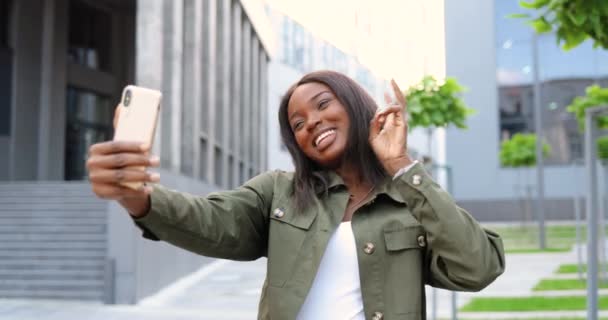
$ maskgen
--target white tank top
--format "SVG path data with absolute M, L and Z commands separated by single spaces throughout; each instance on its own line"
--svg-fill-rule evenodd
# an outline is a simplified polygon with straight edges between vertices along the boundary
M 356 245 L 350 221 L 342 222 L 330 238 L 311 288 L 297 318 L 298 320 L 321 319 L 350 320 L 365 320 L 360 284 Z

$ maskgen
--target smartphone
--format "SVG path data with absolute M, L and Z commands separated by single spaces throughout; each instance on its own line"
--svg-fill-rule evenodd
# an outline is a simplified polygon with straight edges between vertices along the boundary
M 152 146 L 159 115 L 162 95 L 160 91 L 131 85 L 129 85 L 124 88 L 119 106 L 121 110 L 118 119 L 115 130 L 114 141 L 136 141 L 148 144 Z M 138 183 L 126 182 L 121 184 L 132 189 L 137 189 L 142 187 L 144 183 Z M 130 169 L 145 170 L 145 167 L 136 167 Z

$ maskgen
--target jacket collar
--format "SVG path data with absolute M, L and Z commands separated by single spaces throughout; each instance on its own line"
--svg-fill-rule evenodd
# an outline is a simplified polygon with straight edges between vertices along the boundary
M 379 195 L 384 194 L 391 198 L 393 200 L 400 203 L 405 204 L 406 203 L 401 194 L 397 189 L 395 185 L 396 181 L 393 181 L 392 177 L 387 177 L 375 188 L 374 197 L 378 197 Z M 339 175 L 333 171 L 326 171 L 329 179 L 328 189 L 331 190 L 339 186 L 345 186 L 343 179 Z

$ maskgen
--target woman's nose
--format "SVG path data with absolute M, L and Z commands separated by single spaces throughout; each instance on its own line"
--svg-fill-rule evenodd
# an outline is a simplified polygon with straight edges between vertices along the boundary
M 307 122 L 307 129 L 310 131 L 314 131 L 314 130 L 321 122 L 321 121 L 320 117 L 316 116 L 315 117 L 311 117 Z

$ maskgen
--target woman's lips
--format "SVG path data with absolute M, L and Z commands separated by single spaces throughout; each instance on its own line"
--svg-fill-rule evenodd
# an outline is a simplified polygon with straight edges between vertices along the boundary
M 325 149 L 335 141 L 336 137 L 336 131 L 332 129 L 332 130 L 327 131 L 320 135 L 315 141 L 315 146 L 318 151 L 322 151 Z

